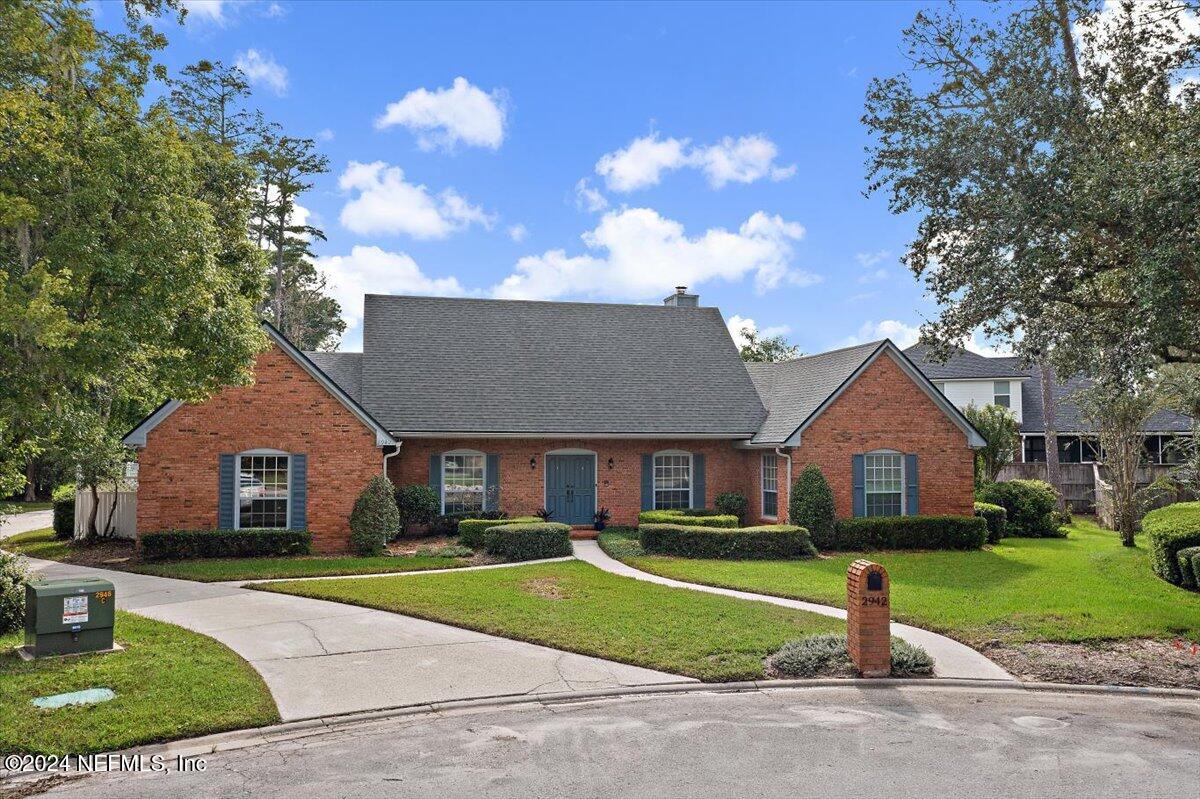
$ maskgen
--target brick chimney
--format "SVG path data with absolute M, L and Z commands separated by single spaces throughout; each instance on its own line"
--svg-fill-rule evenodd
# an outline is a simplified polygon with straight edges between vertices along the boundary
M 677 286 L 674 293 L 663 299 L 663 304 L 667 306 L 678 307 L 687 307 L 692 308 L 699 307 L 699 296 L 696 294 L 688 294 L 686 286 Z

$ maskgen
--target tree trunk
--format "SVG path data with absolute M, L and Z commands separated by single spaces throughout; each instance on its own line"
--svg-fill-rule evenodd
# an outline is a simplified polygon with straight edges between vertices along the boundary
M 277 328 L 282 330 L 283 306 L 284 253 L 283 237 L 286 234 L 281 230 L 279 241 L 277 245 L 276 270 L 276 274 L 274 304 L 274 323 Z
M 33 502 L 37 500 L 36 489 L 36 482 L 37 472 L 36 463 L 32 457 L 27 461 L 25 470 L 26 480 L 26 484 L 24 494 L 24 501 L 29 502 Z
M 97 527 L 98 505 L 98 486 L 94 483 L 89 487 L 92 499 L 92 504 L 89 515 L 86 540 L 90 541 L 94 541 L 98 533 Z
M 1039 366 L 1041 378 L 1041 387 L 1043 411 L 1045 446 L 1047 469 L 1047 480 L 1054 489 L 1057 496 L 1056 504 L 1059 511 L 1066 511 L 1066 503 L 1062 493 L 1057 436 L 1056 411 L 1054 394 L 1055 382 L 1054 368 L 1042 362 Z

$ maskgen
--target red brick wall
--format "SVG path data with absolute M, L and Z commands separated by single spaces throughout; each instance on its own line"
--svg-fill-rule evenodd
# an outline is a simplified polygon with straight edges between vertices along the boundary
M 382 469 L 382 454 L 375 444 L 375 434 L 277 346 L 259 356 L 253 386 L 227 388 L 202 404 L 181 406 L 148 434 L 146 447 L 140 454 L 137 518 L 138 533 L 168 529 L 214 529 L 217 524 L 219 454 L 266 448 L 308 455 L 308 490 L 307 519 L 317 552 L 338 552 L 348 548 L 349 514 L 362 487 Z
M 832 487 L 838 517 L 852 516 L 852 456 L 878 449 L 889 449 L 918 455 L 919 513 L 924 515 L 973 513 L 973 456 L 965 434 L 888 355 L 880 356 L 802 435 L 801 445 L 793 454 L 793 474 L 797 476 L 807 463 L 817 463 Z
M 706 504 L 711 508 L 716 494 L 725 491 L 740 491 L 753 498 L 756 491 L 758 452 L 734 449 L 730 441 L 506 439 L 414 439 L 405 439 L 399 455 L 389 460 L 389 476 L 396 485 L 428 484 L 430 455 L 455 450 L 473 450 L 500 455 L 500 506 L 511 516 L 530 514 L 544 505 L 544 457 L 547 452 L 562 449 L 590 450 L 597 454 L 597 505 L 611 510 L 611 524 L 629 525 L 636 524 L 641 501 L 641 456 L 663 450 L 679 450 L 705 454 Z M 613 458 L 613 469 L 608 469 L 608 458 Z M 530 468 L 530 457 L 535 458 L 535 468 Z

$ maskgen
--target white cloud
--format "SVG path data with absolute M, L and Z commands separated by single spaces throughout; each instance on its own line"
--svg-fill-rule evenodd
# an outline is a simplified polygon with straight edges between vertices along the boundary
M 287 10 L 284 6 L 277 2 L 271 2 L 262 13 L 263 17 L 276 19 L 281 18 L 287 14 Z
M 888 250 L 879 250 L 874 252 L 860 252 L 855 255 L 856 260 L 864 268 L 870 268 L 889 258 L 892 253 Z
M 1011 346 L 1004 343 L 994 342 L 982 336 L 977 330 L 970 338 L 964 340 L 963 345 L 969 351 L 988 357 L 1011 356 L 1013 352 Z
M 339 178 L 339 186 L 343 191 L 358 192 L 357 196 L 347 202 L 341 212 L 340 221 L 347 229 L 360 234 L 406 234 L 418 239 L 442 239 L 475 223 L 491 230 L 496 218 L 469 202 L 450 187 L 435 196 L 424 185 L 405 182 L 402 168 L 379 161 L 366 164 L 352 161 Z
M 222 26 L 226 21 L 224 14 L 224 0 L 182 0 L 182 6 L 187 12 L 187 21 L 205 22 Z
M 286 93 L 288 86 L 288 74 L 287 69 L 274 60 L 271 54 L 252 48 L 237 55 L 235 61 L 235 66 L 243 72 L 251 84 L 258 85 L 264 85 L 280 96 Z
M 329 128 L 325 128 L 318 132 L 317 137 L 318 140 L 327 142 L 332 141 L 335 137 L 334 131 Z
M 518 223 L 519 224 L 510 225 L 506 230 L 509 237 L 513 242 L 519 243 L 525 240 L 528 235 L 528 231 L 525 225 Z
M 791 327 L 787 325 L 781 325 L 765 327 L 760 330 L 754 318 L 743 317 L 735 314 L 726 321 L 730 334 L 736 344 L 739 348 L 749 343 L 743 331 L 748 330 L 760 338 L 768 338 L 786 335 L 791 332 Z
M 919 338 L 919 326 L 914 326 L 895 320 L 884 320 L 877 323 L 868 321 L 863 324 L 856 335 L 849 337 L 842 342 L 839 346 L 848 346 L 875 341 L 886 338 L 890 339 L 899 347 L 903 349 L 915 344 Z
M 513 273 L 492 289 L 493 295 L 503 298 L 549 299 L 565 296 L 596 296 L 632 300 L 658 299 L 666 286 L 687 285 L 694 287 L 711 280 L 738 281 L 752 274 L 760 294 L 785 282 L 802 286 L 818 282 L 819 276 L 791 268 L 792 243 L 805 235 L 803 226 L 757 211 L 735 233 L 715 227 L 696 237 L 687 237 L 681 223 L 663 217 L 650 208 L 634 208 L 607 212 L 596 227 L 581 236 L 590 253 L 572 256 L 560 249 L 520 258 Z
M 401 100 L 389 104 L 383 115 L 376 120 L 375 127 L 382 130 L 397 125 L 404 126 L 417 135 L 418 145 L 422 150 L 452 150 L 460 143 L 470 146 L 498 149 L 503 141 L 507 102 L 503 91 L 488 93 L 469 83 L 464 77 L 457 77 L 450 88 L 443 88 L 432 91 L 422 88 L 409 92 Z
M 661 138 L 655 132 L 647 136 L 634 139 L 627 147 L 602 155 L 595 165 L 595 173 L 603 177 L 609 190 L 625 193 L 658 185 L 664 173 L 685 168 L 697 169 L 705 174 L 711 186 L 717 190 L 730 182 L 751 183 L 764 178 L 777 181 L 789 178 L 797 172 L 795 165 L 781 166 L 776 163 L 779 148 L 769 139 L 758 134 L 736 138 L 725 137 L 715 144 L 692 147 L 689 139 Z
M 575 186 L 575 201 L 578 208 L 593 213 L 605 210 L 608 206 L 608 202 L 601 192 L 591 186 L 588 178 L 581 178 Z
M 885 269 L 878 269 L 866 274 L 860 275 L 857 279 L 858 284 L 867 284 L 875 282 L 879 282 L 885 280 L 889 277 L 889 272 Z
M 446 296 L 455 296 L 467 293 L 455 277 L 435 278 L 425 275 L 415 261 L 407 253 L 387 251 L 375 246 L 355 245 L 348 255 L 319 257 L 315 263 L 326 279 L 329 292 L 341 304 L 342 316 L 350 327 L 356 327 L 361 322 L 363 311 L 363 297 L 365 293 L 388 294 L 412 294 Z

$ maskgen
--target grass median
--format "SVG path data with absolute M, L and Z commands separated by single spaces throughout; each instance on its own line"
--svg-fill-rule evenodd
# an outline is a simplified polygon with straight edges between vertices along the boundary
M 267 584 L 257 588 L 375 608 L 584 654 L 712 681 L 753 679 L 764 677 L 763 659 L 787 641 L 815 632 L 844 631 L 844 624 L 835 619 L 767 604 L 660 586 L 607 573 L 577 560 L 457 574 L 429 575 L 414 579 L 385 577 Z

